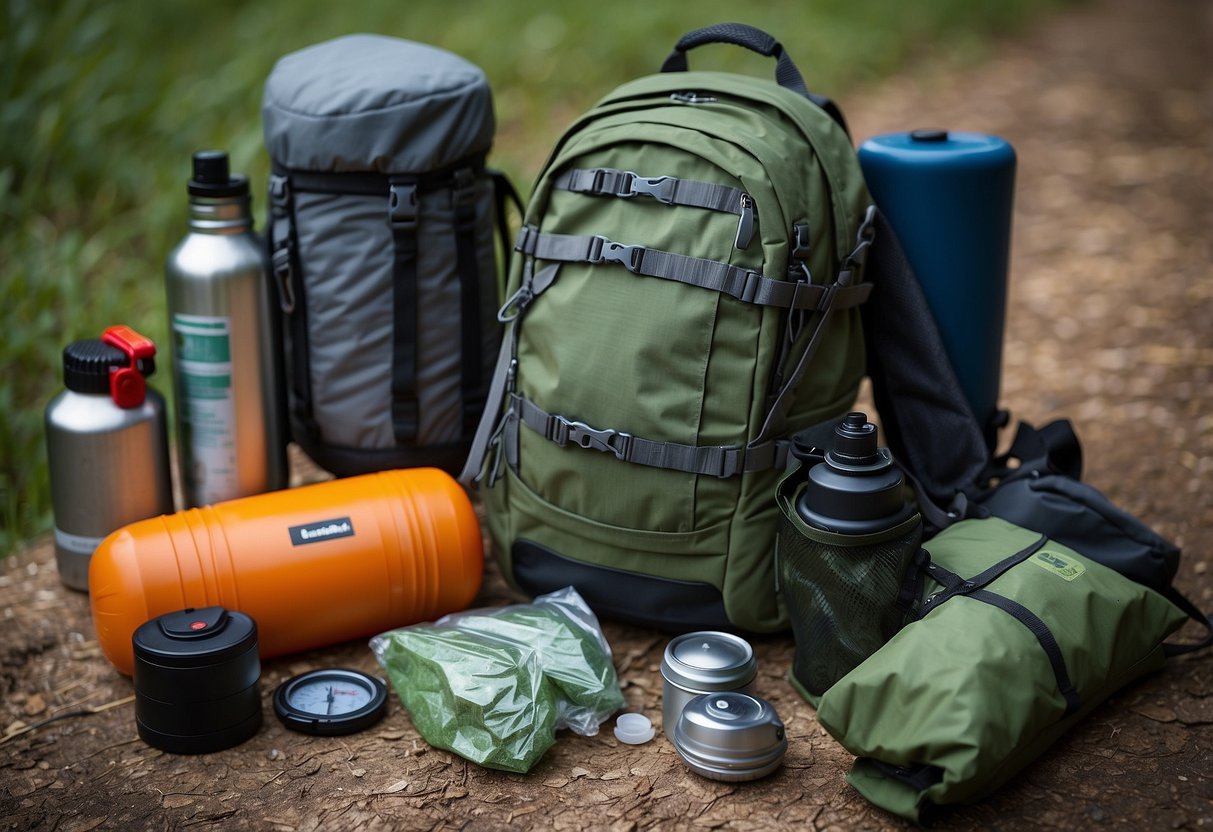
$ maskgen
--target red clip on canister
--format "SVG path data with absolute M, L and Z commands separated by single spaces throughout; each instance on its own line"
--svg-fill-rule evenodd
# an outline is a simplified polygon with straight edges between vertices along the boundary
M 141 406 L 147 394 L 145 376 L 150 374 L 154 367 L 155 345 L 150 339 L 123 325 L 116 325 L 107 328 L 102 334 L 101 341 L 122 351 L 128 360 L 125 366 L 110 366 L 109 371 L 110 395 L 115 404 L 122 408 L 128 409 Z

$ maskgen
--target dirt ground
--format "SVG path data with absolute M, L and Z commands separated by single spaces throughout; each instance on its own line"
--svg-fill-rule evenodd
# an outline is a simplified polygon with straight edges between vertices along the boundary
M 1087 451 L 1086 479 L 1185 548 L 1178 585 L 1205 608 L 1213 608 L 1213 501 L 1207 487 L 1213 471 L 1213 278 L 1210 253 L 1213 133 L 1213 6 L 1196 0 L 1099 0 L 1061 14 L 995 51 L 976 68 L 932 63 L 844 102 L 856 137 L 926 126 L 999 133 L 1016 146 L 1020 167 L 1002 400 L 1017 416 L 1039 424 L 1061 415 L 1074 418 Z M 60 586 L 46 540 L 0 565 L 0 827 L 64 829 L 383 829 L 900 828 L 899 820 L 869 806 L 843 779 L 851 761 L 784 681 L 793 646 L 790 637 L 760 641 L 758 693 L 772 701 L 788 726 L 789 752 L 783 769 L 759 783 L 728 785 L 690 775 L 665 739 L 636 747 L 620 745 L 608 729 L 592 739 L 565 735 L 528 776 L 483 770 L 421 741 L 397 700 L 380 726 L 345 738 L 319 739 L 288 732 L 273 717 L 268 698 L 279 681 L 304 669 L 336 663 L 374 671 L 374 658 L 361 642 L 264 663 L 262 682 L 267 722 L 253 740 L 227 751 L 193 758 L 163 754 L 135 737 L 131 684 L 100 657 L 85 596 Z M 994 797 L 943 815 L 944 828 L 1213 828 L 1213 655 L 1174 660 L 1163 672 L 1121 692 Z M 660 722 L 660 633 L 606 623 L 628 704 Z M 512 601 L 492 566 L 478 604 Z M 20 726 L 87 707 L 98 711 L 18 734 Z M 797 55 L 810 78 L 812 62 Z

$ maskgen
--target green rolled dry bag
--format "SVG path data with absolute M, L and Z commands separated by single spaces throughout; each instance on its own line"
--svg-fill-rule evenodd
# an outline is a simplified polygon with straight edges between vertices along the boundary
M 857 758 L 847 780 L 875 805 L 917 822 L 929 806 L 979 800 L 1003 784 L 1106 698 L 1131 681 L 1163 666 L 1163 641 L 1186 621 L 1186 614 L 1160 594 L 1044 536 L 996 518 L 965 520 L 942 532 L 925 545 L 931 557 L 920 615 L 822 695 L 817 714 L 819 723 Z

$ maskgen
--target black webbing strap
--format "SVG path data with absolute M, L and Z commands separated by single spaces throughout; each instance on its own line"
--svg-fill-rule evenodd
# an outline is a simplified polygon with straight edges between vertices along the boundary
M 507 214 L 507 207 L 512 204 L 522 218 L 525 214 L 525 207 L 521 198 L 510 180 L 503 172 L 496 170 L 488 170 L 493 184 L 495 205 L 495 221 L 502 254 L 502 263 L 497 272 L 497 302 L 502 302 L 504 298 L 504 276 L 509 273 L 511 256 L 513 249 Z
M 945 587 L 944 591 L 929 598 L 922 605 L 919 615 L 920 619 L 940 605 L 956 595 L 972 593 L 988 585 L 1011 568 L 1021 563 L 1041 549 L 1048 541 L 1047 536 L 1042 535 L 1031 544 L 1012 555 L 998 562 L 972 578 L 964 579 L 935 563 L 926 564 L 926 570 L 930 577 Z
M 926 573 L 944 587 L 943 591 L 927 599 L 920 608 L 918 618 L 924 617 L 950 599 L 962 595 L 996 607 L 1014 617 L 1030 631 L 1044 651 L 1053 671 L 1058 688 L 1066 704 L 1064 716 L 1069 716 L 1081 707 L 1082 701 L 1069 676 L 1062 651 L 1049 627 L 1033 612 L 1018 602 L 984 588 L 1010 569 L 1026 560 L 1041 549 L 1048 541 L 1048 537 L 1042 534 L 1038 539 L 1009 557 L 999 561 L 972 578 L 965 579 L 937 564 L 931 563 L 926 566 Z
M 598 429 L 560 415 L 548 413 L 524 397 L 512 393 L 510 407 L 512 416 L 536 433 L 561 447 L 571 445 L 612 454 L 622 461 L 696 474 L 724 478 L 747 472 L 784 468 L 790 446 L 787 441 L 769 442 L 755 447 L 723 446 L 696 446 L 650 440 L 613 429 Z
M 418 280 L 417 275 L 418 245 L 417 234 L 419 201 L 416 182 L 410 178 L 391 177 L 389 183 L 388 218 L 393 240 L 393 353 L 391 391 L 391 410 L 393 431 L 398 444 L 415 440 L 418 428 L 417 371 L 417 310 Z
M 861 280 L 868 249 L 874 240 L 876 208 L 870 204 L 857 231 L 853 249 L 845 256 L 833 284 L 826 286 L 798 283 L 794 285 L 823 290 L 828 293 L 819 309 L 815 328 L 804 346 L 793 370 L 776 392 L 757 437 L 757 442 L 781 434 L 785 428 L 786 416 L 796 392 L 823 339 L 833 311 L 844 309 L 867 300 L 873 285 L 866 282 L 854 283 L 857 278 Z M 839 299 L 850 297 L 859 290 L 857 303 L 841 303 Z
M 647 177 L 633 172 L 607 168 L 566 170 L 553 181 L 552 188 L 596 196 L 617 197 L 627 199 L 643 195 L 665 205 L 694 207 L 739 215 L 742 210 L 742 197 L 747 195 L 740 189 L 725 185 L 666 176 Z
M 871 291 L 869 284 L 822 286 L 799 281 L 777 280 L 732 264 L 611 241 L 604 236 L 568 235 L 540 232 L 529 226 L 522 229 L 515 250 L 547 261 L 622 265 L 633 274 L 670 280 L 722 293 L 746 303 L 784 308 L 817 310 L 849 308 L 864 303 Z
M 1168 586 L 1163 595 L 1191 618 L 1206 629 L 1205 635 L 1200 641 L 1191 643 L 1163 643 L 1164 654 L 1169 657 L 1185 654 L 1206 648 L 1213 645 L 1213 614 L 1207 614 L 1196 607 L 1194 603 L 1172 586 Z
M 271 269 L 290 341 L 289 360 L 292 415 L 309 434 L 319 437 L 319 430 L 313 417 L 310 372 L 310 354 L 307 324 L 307 301 L 302 272 L 298 262 L 298 245 L 293 217 L 293 188 L 290 174 L 284 171 L 275 171 L 269 178 L 269 198 L 271 214 L 267 244 L 269 249 Z
M 1047 657 L 1054 674 L 1057 686 L 1065 702 L 1064 719 L 1081 709 L 1082 701 L 1069 676 L 1062 652 L 1055 637 L 1044 622 L 1030 610 L 1014 600 L 984 589 L 978 589 L 966 594 L 970 597 L 996 607 L 1011 615 L 1023 624 L 1037 640 Z
M 943 768 L 929 764 L 919 764 L 908 766 L 897 766 L 869 757 L 859 757 L 856 763 L 865 763 L 876 769 L 879 773 L 888 778 L 904 784 L 916 792 L 923 792 L 942 781 L 945 773 Z
M 454 207 L 456 266 L 460 284 L 461 310 L 461 378 L 463 421 L 463 436 L 473 434 L 484 406 L 481 312 L 480 272 L 476 244 L 476 173 L 470 167 L 455 171 L 453 179 L 452 201 Z

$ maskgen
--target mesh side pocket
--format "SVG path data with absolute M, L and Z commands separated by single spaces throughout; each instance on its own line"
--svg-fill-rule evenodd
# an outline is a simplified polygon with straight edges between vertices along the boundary
M 850 536 L 809 529 L 785 514 L 781 517 L 777 545 L 781 589 L 791 620 L 795 643 L 792 679 L 814 698 L 821 694 L 880 647 L 909 622 L 912 609 L 898 598 L 911 576 L 907 574 L 921 545 L 922 525 L 916 516 L 889 531 L 891 536 Z

